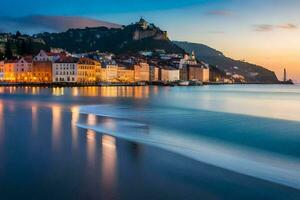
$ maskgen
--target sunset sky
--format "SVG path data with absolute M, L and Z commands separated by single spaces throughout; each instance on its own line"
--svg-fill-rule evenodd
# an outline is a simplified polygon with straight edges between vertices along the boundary
M 45 0 L 41 1 L 31 0 L 12 0 L 1 2 L 0 23 L 0 31 L 14 31 L 18 30 L 29 33 L 33 33 L 41 31 L 59 31 L 76 26 L 81 27 L 85 24 L 98 25 L 98 19 L 119 24 L 128 24 L 137 20 L 142 16 L 148 20 L 155 23 L 163 29 L 168 31 L 171 39 L 202 43 L 222 51 L 226 55 L 235 59 L 244 60 L 265 66 L 277 73 L 279 79 L 282 79 L 284 67 L 288 69 L 288 73 L 291 78 L 300 82 L 300 0 L 254 0 L 248 1 L 240 0 L 128 0 L 105 1 L 101 0 Z M 69 17 L 67 21 L 62 18 L 67 16 Z

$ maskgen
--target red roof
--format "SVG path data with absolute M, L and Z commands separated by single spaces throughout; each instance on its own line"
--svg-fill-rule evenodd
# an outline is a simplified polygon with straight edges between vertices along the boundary
M 26 62 L 31 63 L 33 60 L 32 56 L 27 56 L 23 57 Z

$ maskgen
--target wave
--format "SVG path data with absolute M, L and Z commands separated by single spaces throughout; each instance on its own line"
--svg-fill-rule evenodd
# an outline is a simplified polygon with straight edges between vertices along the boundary
M 77 126 L 81 128 L 93 130 L 97 132 L 106 134 L 129 141 L 149 145 L 170 151 L 195 160 L 235 172 L 287 186 L 298 189 L 300 189 L 300 161 L 289 157 L 274 153 L 267 152 L 242 146 L 230 144 L 197 136 L 197 139 L 191 135 L 182 133 L 175 130 L 165 129 L 159 126 L 151 125 L 143 122 L 143 118 L 147 112 L 152 114 L 156 112 L 151 110 L 146 110 L 139 112 L 129 109 L 125 112 L 124 107 L 118 107 L 106 105 L 96 106 L 80 107 L 80 114 L 96 115 L 110 120 L 104 120 L 97 124 L 93 124 L 78 122 Z

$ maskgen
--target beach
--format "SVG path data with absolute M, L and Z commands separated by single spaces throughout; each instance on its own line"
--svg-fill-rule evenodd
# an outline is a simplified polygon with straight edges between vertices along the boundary
M 58 88 L 22 87 L 0 87 L 0 199 L 217 199 L 300 199 L 299 167 L 300 121 L 299 116 L 300 88 L 296 85 L 268 85 L 227 85 L 229 86 L 175 87 L 142 86 L 138 87 L 102 87 Z

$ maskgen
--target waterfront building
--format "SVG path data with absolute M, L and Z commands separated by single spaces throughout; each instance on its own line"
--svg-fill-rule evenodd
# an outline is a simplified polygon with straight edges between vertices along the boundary
M 47 62 L 45 61 L 54 62 L 57 60 L 62 56 L 66 56 L 67 55 L 63 52 L 64 53 L 59 53 L 47 52 L 43 50 L 39 50 L 41 51 L 35 56 L 33 60 L 36 61 L 42 61 Z
M 96 66 L 95 67 L 95 77 L 96 75 L 95 79 L 96 77 L 96 82 L 100 82 L 101 81 L 101 77 L 102 67 L 101 63 L 95 60 L 94 61 Z
M 92 83 L 96 82 L 96 61 L 93 60 L 88 58 L 80 58 L 78 62 L 77 63 L 77 82 L 82 83 Z
M 149 81 L 150 77 L 150 68 L 149 64 L 148 64 L 144 62 L 140 62 L 139 64 L 135 64 L 134 67 L 134 79 L 136 82 L 143 81 Z
M 182 59 L 180 59 L 179 64 L 180 76 L 180 80 L 186 81 L 190 80 L 189 77 L 189 65 L 197 65 L 197 61 L 194 53 L 193 51 L 191 55 L 187 54 L 184 55 Z
M 201 64 L 198 64 L 194 65 L 189 65 L 188 68 L 188 79 L 191 80 L 197 80 L 203 82 L 209 82 L 209 68 Z
M 52 62 L 50 61 L 33 61 L 32 68 L 32 82 L 39 83 L 48 83 L 52 82 Z
M 77 63 L 78 59 L 70 57 L 61 57 L 53 63 L 52 70 L 52 75 L 53 73 L 52 80 L 52 81 L 57 83 L 59 82 L 63 82 L 72 83 L 77 82 Z
M 178 81 L 180 78 L 180 74 L 179 69 L 174 68 L 169 66 L 163 66 L 161 69 L 161 81 L 168 81 L 172 82 L 173 81 Z
M 115 64 L 110 62 L 108 63 L 104 63 L 102 64 L 101 73 L 101 81 L 106 82 L 117 82 L 118 76 L 118 66 Z
M 193 51 L 191 56 L 187 54 L 186 53 L 182 59 L 180 59 L 179 65 L 179 69 L 181 69 L 185 67 L 187 67 L 187 65 L 196 65 L 197 63 L 196 56 L 195 58 L 195 54 Z
M 4 81 L 4 61 L 0 61 L 0 81 Z
M 33 60 L 31 56 L 26 56 L 17 61 L 16 65 L 14 71 L 15 69 L 14 75 L 16 79 L 16 82 L 31 82 L 32 80 L 32 66 Z
M 16 60 L 5 60 L 4 63 L 3 71 L 4 75 L 4 81 L 9 82 L 15 82 L 16 80 L 15 76 L 15 72 L 16 66 L 18 61 Z
M 180 69 L 179 67 L 180 73 L 180 80 L 184 81 L 188 81 L 189 79 L 188 67 L 189 66 L 186 65 L 182 66 Z
M 123 65 L 118 65 L 117 72 L 117 80 L 120 82 L 125 82 L 129 83 L 134 82 L 134 70 L 131 68 L 127 66 Z
M 150 80 L 151 82 L 155 81 L 159 81 L 160 79 L 160 71 L 159 67 L 155 66 L 150 66 Z

